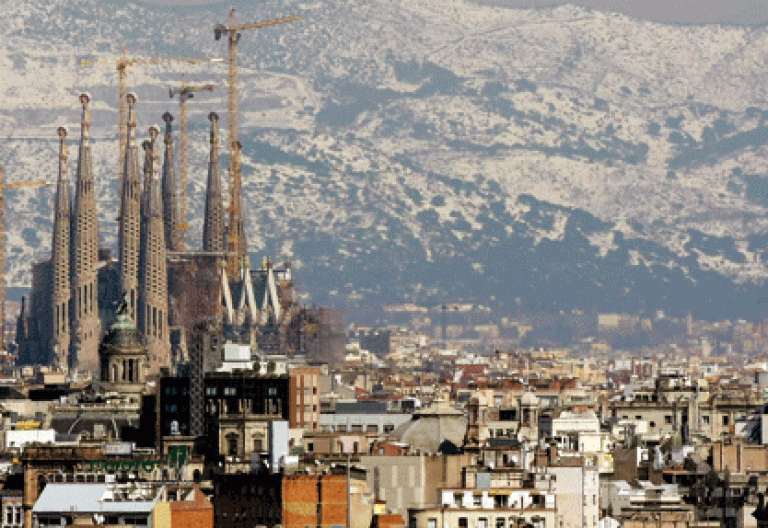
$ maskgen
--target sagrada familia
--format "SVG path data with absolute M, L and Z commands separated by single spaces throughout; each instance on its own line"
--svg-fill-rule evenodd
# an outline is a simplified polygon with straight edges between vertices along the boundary
M 139 145 L 136 132 L 136 95 L 128 94 L 127 141 L 121 150 L 122 164 L 119 183 L 118 254 L 114 260 L 111 251 L 99 248 L 99 230 L 90 139 L 89 94 L 81 94 L 82 115 L 73 200 L 68 168 L 67 130 L 59 127 L 59 165 L 55 200 L 51 260 L 33 265 L 33 283 L 29 309 L 24 304 L 17 324 L 18 362 L 22 364 L 51 364 L 61 368 L 98 373 L 101 335 L 114 318 L 114 308 L 122 299 L 146 341 L 148 374 L 154 374 L 184 359 L 187 339 L 207 320 L 208 327 L 225 326 L 240 340 L 274 353 L 307 352 L 306 328 L 312 327 L 317 334 L 318 314 L 299 307 L 294 298 L 290 264 L 277 268 L 267 259 L 259 270 L 250 271 L 247 254 L 237 255 L 235 271 L 227 264 L 225 213 L 219 169 L 218 115 L 210 113 L 211 130 L 202 242 L 201 250 L 187 251 L 176 204 L 177 186 L 173 162 L 172 115 L 165 113 L 164 156 L 162 165 L 159 159 L 160 129 L 150 127 L 149 138 Z

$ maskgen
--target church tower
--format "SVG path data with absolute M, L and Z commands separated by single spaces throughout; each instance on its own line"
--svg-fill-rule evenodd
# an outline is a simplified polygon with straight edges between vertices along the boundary
M 206 192 L 205 212 L 203 234 L 203 251 L 210 252 L 223 252 L 225 231 L 224 224 L 224 211 L 219 170 L 218 133 L 218 116 L 215 112 L 211 112 L 208 117 L 211 122 L 210 145 L 210 156 Z
M 181 242 L 181 235 L 178 217 L 177 192 L 177 183 L 175 174 L 172 129 L 173 116 L 169 112 L 165 112 L 162 117 L 166 124 L 164 140 L 165 146 L 162 180 L 162 197 L 164 212 L 164 224 L 166 248 L 170 251 L 182 251 Z
M 136 123 L 135 104 L 137 99 L 135 94 L 131 93 L 127 95 L 128 109 L 128 119 L 124 165 L 124 172 L 125 176 L 121 190 L 119 223 L 118 230 L 118 240 L 120 284 L 121 294 L 127 299 L 129 314 L 134 321 L 138 320 L 137 306 L 138 302 L 138 288 L 140 237 L 140 213 L 141 185 L 138 146 L 136 139 Z
M 96 204 L 90 140 L 90 114 L 88 106 L 91 99 L 89 94 L 80 94 L 80 102 L 82 106 L 81 135 L 77 168 L 74 207 L 72 218 L 72 254 L 71 258 L 72 288 L 72 327 L 71 364 L 76 368 L 98 373 L 99 367 L 98 351 L 100 336 L 100 323 L 98 315 L 98 288 L 97 275 L 98 253 L 98 226 L 96 212 Z
M 60 138 L 59 159 L 59 167 L 54 208 L 54 219 L 51 262 L 52 260 L 53 341 L 54 363 L 56 367 L 65 368 L 69 366 L 68 357 L 71 343 L 70 324 L 71 277 L 70 268 L 71 194 L 67 163 L 68 159 L 68 150 L 66 142 L 67 130 L 63 127 L 58 127 L 58 134 Z
M 158 137 L 160 130 L 153 126 L 150 130 L 151 141 L 144 141 L 145 156 L 144 177 L 144 190 L 142 198 L 142 235 L 141 240 L 139 286 L 140 290 L 139 317 L 139 328 L 145 335 L 148 352 L 150 373 L 159 373 L 160 367 L 170 366 L 170 344 L 168 322 L 168 292 L 167 257 L 164 230 L 163 206 L 161 195 L 161 184 L 158 172 Z

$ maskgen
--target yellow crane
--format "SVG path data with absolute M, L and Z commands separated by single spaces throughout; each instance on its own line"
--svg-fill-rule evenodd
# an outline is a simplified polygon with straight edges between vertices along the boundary
M 241 31 L 249 29 L 257 29 L 300 20 L 298 16 L 289 17 L 246 24 L 237 24 L 235 20 L 235 10 L 231 9 L 229 25 L 217 24 L 214 29 L 214 37 L 218 42 L 225 34 L 228 38 L 228 107 L 229 163 L 229 219 L 227 231 L 227 272 L 231 278 L 235 278 L 239 276 L 247 251 L 241 207 L 241 196 L 240 145 L 238 134 L 238 94 L 237 45 Z
M 178 224 L 177 229 L 182 230 L 178 237 L 181 243 L 180 251 L 186 251 L 187 245 L 187 232 L 188 228 L 187 203 L 188 169 L 188 124 L 187 101 L 193 97 L 195 93 L 205 91 L 213 92 L 215 88 L 213 84 L 197 85 L 187 85 L 185 79 L 182 78 L 181 87 L 177 89 L 169 89 L 170 99 L 179 94 L 179 170 L 180 182 L 177 190 L 178 202 Z
M 6 259 L 6 241 L 5 218 L 5 199 L 4 194 L 6 189 L 11 188 L 34 187 L 39 186 L 52 185 L 52 182 L 42 181 L 18 182 L 4 183 L 3 178 L 3 168 L 0 166 L 0 320 L 2 324 L 0 332 L 0 350 L 5 350 L 5 289 L 6 275 L 5 271 Z
M 127 97 L 128 93 L 127 78 L 127 68 L 136 65 L 152 65 L 170 62 L 178 62 L 190 64 L 197 64 L 205 62 L 220 62 L 224 59 L 220 57 L 170 57 L 162 58 L 140 57 L 128 57 L 125 46 L 123 46 L 122 55 L 116 60 L 81 60 L 80 67 L 93 66 L 110 66 L 115 67 L 118 77 L 118 137 L 119 141 L 118 152 L 118 192 L 122 194 L 122 187 L 124 179 L 124 160 L 127 135 Z

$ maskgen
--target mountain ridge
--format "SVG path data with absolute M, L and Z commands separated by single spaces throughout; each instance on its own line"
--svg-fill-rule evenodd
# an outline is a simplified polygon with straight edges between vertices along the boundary
M 438 304 L 446 299 L 471 300 L 499 316 L 521 306 L 533 311 L 585 309 L 634 311 L 659 309 L 711 318 L 765 316 L 759 303 L 768 253 L 765 81 L 768 29 L 663 25 L 569 6 L 532 10 L 483 7 L 466 2 L 334 1 L 326 2 L 265 1 L 257 10 L 244 1 L 236 4 L 238 20 L 250 21 L 300 13 L 302 22 L 243 34 L 240 46 L 244 195 L 252 254 L 291 258 L 311 301 L 338 305 L 360 314 L 365 306 L 399 302 Z M 6 98 L 0 104 L 0 134 L 46 137 L 64 120 L 77 130 L 77 90 L 88 90 L 94 97 L 94 156 L 100 194 L 102 244 L 115 245 L 115 222 L 108 212 L 116 206 L 115 74 L 109 67 L 78 68 L 79 58 L 117 57 L 123 39 L 145 56 L 222 56 L 225 46 L 212 40 L 212 26 L 228 14 L 218 5 L 172 10 L 134 4 L 121 8 L 106 0 L 83 0 L 77 9 L 66 2 L 31 2 L 11 7 L 0 47 L 0 63 L 11 72 L 0 83 Z M 186 73 L 188 81 L 218 83 L 217 93 L 191 103 L 191 233 L 199 232 L 207 148 L 206 114 L 213 109 L 225 115 L 224 67 L 170 64 L 129 71 L 130 88 L 138 93 L 140 131 L 176 105 L 167 99 L 167 87 Z M 29 285 L 29 261 L 44 258 L 50 243 L 50 198 L 41 190 L 12 192 L 8 214 L 20 220 L 8 236 L 10 286 Z M 53 179 L 56 170 L 55 141 L 17 139 L 0 145 L 0 162 L 21 179 Z M 45 50 L 31 43 L 47 41 Z

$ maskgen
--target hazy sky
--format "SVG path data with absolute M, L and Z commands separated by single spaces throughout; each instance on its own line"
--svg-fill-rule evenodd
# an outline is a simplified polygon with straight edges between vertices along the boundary
M 746 24 L 765 24 L 768 20 L 768 0 L 572 0 L 567 2 L 555 0 L 475 0 L 486 4 L 515 7 L 551 6 L 568 3 L 599 10 L 606 10 L 618 12 L 637 18 L 665 22 L 673 22 L 690 24 L 711 23 Z
M 768 0 L 571 0 L 567 2 L 560 0 L 469 0 L 490 5 L 517 7 L 544 7 L 569 3 L 594 9 L 615 11 L 637 18 L 659 21 L 691 24 L 708 23 L 718 23 L 760 25 L 768 22 Z M 220 4 L 223 0 L 140 0 L 146 3 L 160 5 L 191 5 Z M 449 0 L 434 0 L 438 2 Z

